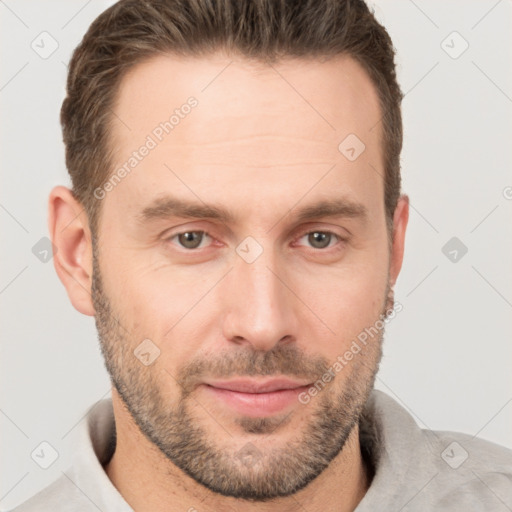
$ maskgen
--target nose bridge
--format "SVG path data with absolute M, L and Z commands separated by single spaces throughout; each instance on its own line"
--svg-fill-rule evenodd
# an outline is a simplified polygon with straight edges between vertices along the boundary
M 240 283 L 252 299 L 253 308 L 255 312 L 262 308 L 275 310 L 279 307 L 278 296 L 282 295 L 282 284 L 277 277 L 276 266 L 276 258 L 271 249 L 266 249 L 256 260 L 251 263 L 244 261 L 237 261 L 237 272 Z
M 259 249 L 250 239 L 247 246 L 243 242 L 238 247 L 233 269 L 230 273 L 229 290 L 226 290 L 227 308 L 225 319 L 225 338 L 235 341 L 244 340 L 253 345 L 254 349 L 267 350 L 284 338 L 290 336 L 295 337 L 295 318 L 293 310 L 292 295 L 283 283 L 280 274 L 279 254 L 269 246 L 265 246 L 259 241 Z M 251 257 L 246 256 L 252 252 Z

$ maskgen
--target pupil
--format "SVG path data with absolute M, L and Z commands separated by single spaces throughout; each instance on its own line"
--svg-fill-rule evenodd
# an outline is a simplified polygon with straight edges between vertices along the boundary
M 187 232 L 180 235 L 180 243 L 187 248 L 197 248 L 200 243 L 200 233 L 196 232 Z
M 323 248 L 328 246 L 330 241 L 330 234 L 319 232 L 314 232 L 310 234 L 310 242 L 315 246 L 318 248 Z

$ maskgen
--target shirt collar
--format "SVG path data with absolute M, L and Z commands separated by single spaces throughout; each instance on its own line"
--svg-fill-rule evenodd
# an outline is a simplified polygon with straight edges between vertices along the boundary
M 111 397 L 99 401 L 87 410 L 86 419 L 83 423 L 77 441 L 77 447 L 73 459 L 73 464 L 68 474 L 70 478 L 83 494 L 101 510 L 106 510 L 116 512 L 134 512 L 110 480 L 103 466 L 107 464 L 114 452 L 116 439 L 115 420 Z

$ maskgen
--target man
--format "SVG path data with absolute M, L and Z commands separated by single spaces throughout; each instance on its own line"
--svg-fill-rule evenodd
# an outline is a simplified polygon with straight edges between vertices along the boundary
M 74 466 L 59 480 L 14 510 L 252 511 L 501 510 L 512 507 L 512 452 L 501 447 L 463 434 L 421 430 L 409 414 L 390 397 L 373 389 L 380 361 L 385 323 L 400 310 L 392 292 L 402 265 L 409 199 L 400 192 L 401 100 L 390 37 L 361 0 L 295 2 L 222 0 L 121 0 L 95 20 L 71 59 L 66 96 L 61 114 L 68 167 L 74 188 L 55 187 L 50 196 L 49 225 L 56 251 L 54 263 L 74 307 L 83 314 L 95 316 L 101 347 L 112 383 L 112 397 L 90 408 Z

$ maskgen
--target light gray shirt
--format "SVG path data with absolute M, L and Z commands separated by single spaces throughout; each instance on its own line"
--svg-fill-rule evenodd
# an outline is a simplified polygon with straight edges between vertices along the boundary
M 461 433 L 444 431 L 433 431 L 420 428 L 409 412 L 390 396 L 378 390 L 373 390 L 365 408 L 360 425 L 360 437 L 362 449 L 374 466 L 375 474 L 366 494 L 358 506 L 355 512 L 404 512 L 421 511 L 512 512 L 512 451 L 496 444 Z M 109 479 L 103 468 L 115 451 L 115 428 L 112 400 L 108 398 L 98 402 L 88 410 L 86 420 L 82 422 L 79 441 L 72 465 L 54 482 L 16 508 L 12 512 L 125 512 L 133 511 Z

